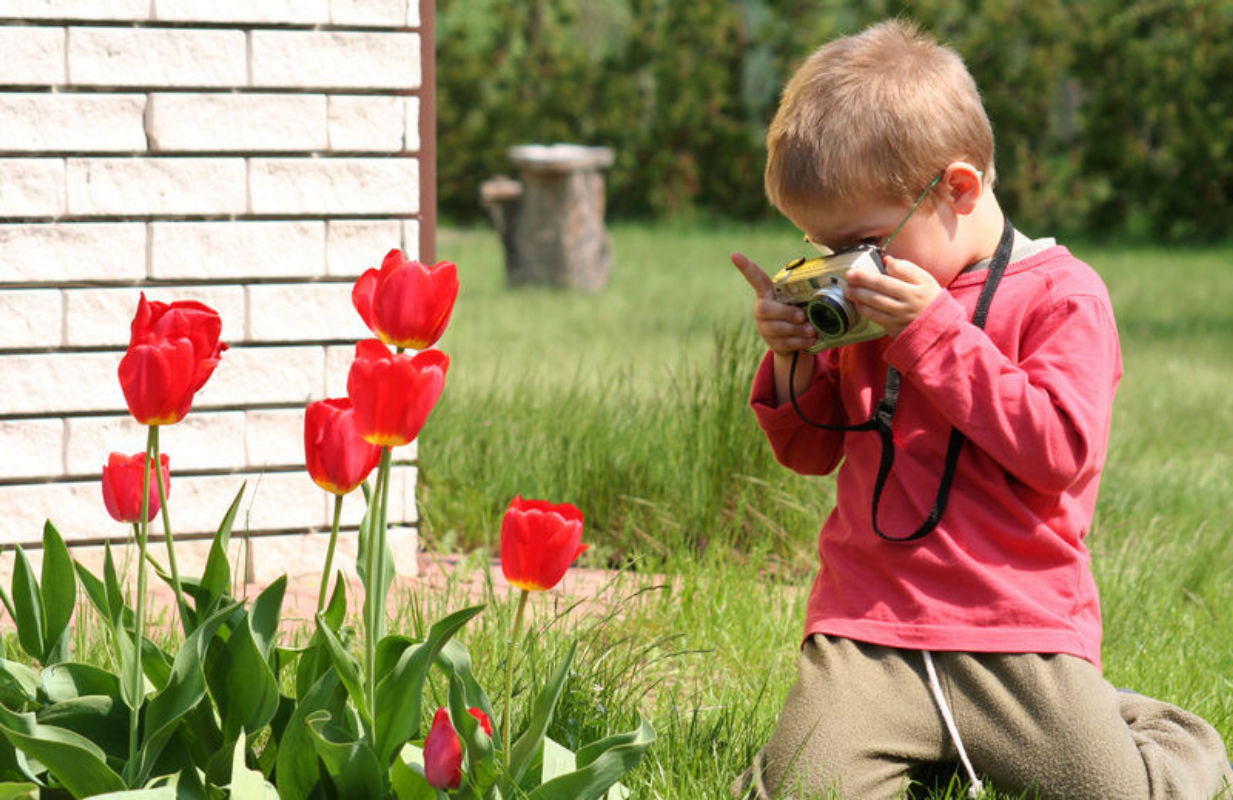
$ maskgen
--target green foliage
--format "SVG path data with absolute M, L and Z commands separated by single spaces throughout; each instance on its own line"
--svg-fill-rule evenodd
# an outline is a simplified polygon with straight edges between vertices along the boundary
M 483 179 L 511 170 L 505 150 L 515 143 L 566 141 L 611 146 L 617 156 L 606 182 L 613 216 L 667 215 L 702 210 L 741 219 L 758 219 L 771 211 L 762 194 L 763 136 L 785 79 L 805 56 L 826 40 L 894 15 L 914 19 L 962 54 L 981 89 L 996 137 L 1000 198 L 1020 227 L 1040 233 L 1140 234 L 1172 240 L 1225 237 L 1233 192 L 1233 85 L 1225 79 L 1233 70 L 1233 3 L 1228 0 L 1059 1 L 977 0 L 960 4 L 938 0 L 879 0 L 858 4 L 826 0 L 697 0 L 687 3 L 664 0 L 446 0 L 438 9 L 439 198 L 443 212 L 461 220 L 481 215 L 477 193 Z

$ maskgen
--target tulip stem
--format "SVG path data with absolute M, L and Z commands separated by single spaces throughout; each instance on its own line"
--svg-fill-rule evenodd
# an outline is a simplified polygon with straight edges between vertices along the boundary
M 150 504 L 150 467 L 153 453 L 157 452 L 157 426 L 149 426 L 148 431 L 145 459 L 143 466 L 141 513 L 135 524 L 135 534 L 139 553 L 137 579 L 132 675 L 132 706 L 130 712 L 129 739 L 129 767 L 135 771 L 139 755 L 138 726 L 143 697 L 143 673 L 141 660 L 145 626 L 148 523 Z M 157 481 L 161 485 L 161 467 L 155 460 Z
M 529 593 L 528 589 L 521 589 L 521 593 L 515 616 L 507 652 L 505 668 L 504 705 L 503 709 L 502 732 L 503 762 L 505 769 L 510 769 L 511 746 L 510 736 L 511 730 L 511 721 L 512 677 L 515 646 L 518 639 Z
M 388 587 L 384 578 L 385 560 L 387 511 L 392 453 L 392 447 L 383 445 L 372 506 L 376 513 L 370 515 L 366 559 L 367 646 L 365 650 L 365 668 L 367 680 L 367 699 L 374 726 L 376 712 L 376 651 L 384 630 L 384 619 Z
M 341 494 L 335 497 L 334 511 L 331 532 L 321 579 L 317 609 L 318 614 L 324 610 L 331 571 L 340 524 L 343 499 Z
M 157 489 L 160 502 L 162 519 L 174 594 L 176 599 L 177 609 L 185 634 L 191 633 L 191 626 L 189 622 L 186 603 L 184 598 L 173 541 L 173 534 L 170 522 L 168 503 L 162 477 L 159 438 L 159 426 L 153 424 L 149 429 L 153 444 L 153 458 L 157 477 Z

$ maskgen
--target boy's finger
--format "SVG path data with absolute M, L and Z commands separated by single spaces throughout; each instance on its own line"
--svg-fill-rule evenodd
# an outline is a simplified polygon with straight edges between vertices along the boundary
M 731 259 L 733 263 L 743 275 L 746 280 L 759 296 L 769 296 L 773 288 L 772 278 L 760 267 L 742 253 L 732 253 Z

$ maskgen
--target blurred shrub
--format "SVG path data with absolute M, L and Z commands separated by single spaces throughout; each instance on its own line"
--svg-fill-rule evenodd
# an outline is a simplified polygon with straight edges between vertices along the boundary
M 781 86 L 796 64 L 822 42 L 892 15 L 913 18 L 962 54 L 980 86 L 995 129 L 1000 197 L 1014 220 L 1029 233 L 1141 234 L 1170 239 L 1226 236 L 1233 182 L 1233 107 L 1233 0 L 910 0 L 870 0 L 861 4 L 826 0 L 441 0 L 438 12 L 439 193 L 442 212 L 459 220 L 479 217 L 478 186 L 486 177 L 511 170 L 504 152 L 514 143 L 565 141 L 611 146 L 617 157 L 606 184 L 613 216 L 663 216 L 700 212 L 751 220 L 771 213 L 762 193 L 763 137 Z

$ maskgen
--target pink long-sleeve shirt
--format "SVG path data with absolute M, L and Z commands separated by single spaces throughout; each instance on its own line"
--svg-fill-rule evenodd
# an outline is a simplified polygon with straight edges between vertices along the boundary
M 926 519 L 935 500 L 952 425 L 965 435 L 946 511 L 935 531 L 911 543 L 886 542 L 874 533 L 869 516 L 882 445 L 876 432 L 832 432 L 806 426 L 788 402 L 777 406 L 770 353 L 757 371 L 750 402 L 779 462 L 800 473 L 826 475 L 837 468 L 837 503 L 818 536 L 821 565 L 809 598 L 805 634 L 824 633 L 893 647 L 981 652 L 1067 653 L 1100 665 L 1101 619 L 1099 600 L 1084 539 L 1090 528 L 1107 445 L 1113 399 L 1122 370 L 1118 336 L 1107 291 L 1098 275 L 1063 247 L 1057 245 L 1010 264 L 993 299 L 984 331 L 970 321 L 988 270 L 962 273 L 899 335 L 818 353 L 812 385 L 797 398 L 805 415 L 822 423 L 851 424 L 867 421 L 882 393 L 888 363 L 901 371 L 901 392 L 894 421 L 895 463 L 881 499 L 878 526 L 890 536 L 907 536 Z

